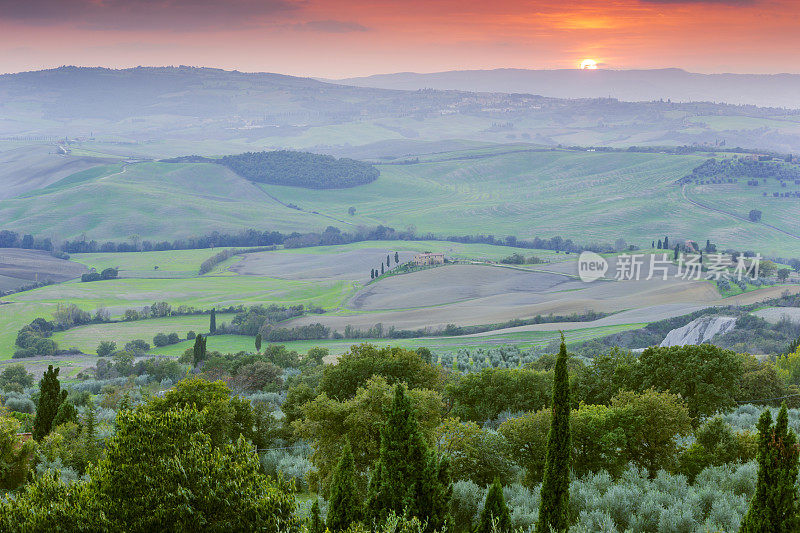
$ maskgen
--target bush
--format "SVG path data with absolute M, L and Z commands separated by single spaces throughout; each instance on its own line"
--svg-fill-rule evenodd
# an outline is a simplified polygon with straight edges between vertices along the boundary
M 103 357 L 107 356 L 111 354 L 115 351 L 117 347 L 115 342 L 111 341 L 101 341 L 98 346 L 96 352 L 98 356 Z
M 22 413 L 32 414 L 35 413 L 36 407 L 33 401 L 26 397 L 14 396 L 9 396 L 5 403 L 5 407 L 11 411 Z
M 150 346 L 145 340 L 137 339 L 126 343 L 125 348 L 126 351 L 136 353 L 144 353 L 150 350 Z

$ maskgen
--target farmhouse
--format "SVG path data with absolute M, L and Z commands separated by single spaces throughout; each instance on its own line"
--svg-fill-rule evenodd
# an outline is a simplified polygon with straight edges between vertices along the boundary
M 433 265 L 444 264 L 445 258 L 443 253 L 437 253 L 425 252 L 415 256 L 412 261 L 415 265 L 420 266 L 428 266 Z

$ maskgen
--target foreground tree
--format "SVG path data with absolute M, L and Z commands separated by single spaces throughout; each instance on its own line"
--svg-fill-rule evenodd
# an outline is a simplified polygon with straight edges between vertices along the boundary
M 382 428 L 380 454 L 369 486 L 367 504 L 367 520 L 372 523 L 383 523 L 391 513 L 419 518 L 426 526 L 425 531 L 441 530 L 449 521 L 449 505 L 452 492 L 449 477 L 449 461 L 439 459 L 435 451 L 429 450 L 418 426 L 413 407 L 406 395 L 404 385 L 398 384 L 395 388 L 394 396 L 387 420 Z
M 784 402 L 773 427 L 771 415 L 768 410 L 762 414 L 757 425 L 759 433 L 759 444 L 758 459 L 759 467 L 756 490 L 740 529 L 740 533 L 788 533 L 800 530 L 800 516 L 798 512 L 798 498 L 795 486 L 798 474 L 798 446 L 796 434 L 788 428 L 788 417 L 786 405 Z
M 354 523 L 362 520 L 361 502 L 356 490 L 354 466 L 352 451 L 349 442 L 344 448 L 341 458 L 333 474 L 333 479 L 330 491 L 330 504 L 326 524 L 329 530 L 334 533 L 346 530 Z
M 207 432 L 209 411 L 188 407 L 161 413 L 141 408 L 121 411 L 116 419 L 117 433 L 109 440 L 105 456 L 94 469 L 90 469 L 89 478 L 66 485 L 50 476 L 41 476 L 15 498 L 0 502 L 0 530 L 12 532 L 46 531 L 127 532 L 235 531 L 299 532 L 299 523 L 294 513 L 295 503 L 293 495 L 261 472 L 261 465 L 250 444 L 240 437 L 234 444 L 215 446 Z
M 541 501 L 536 531 L 545 531 L 566 532 L 569 526 L 569 484 L 571 443 L 570 438 L 569 417 L 570 413 L 569 380 L 567 364 L 568 354 L 562 333 L 562 340 L 554 371 L 551 426 L 549 431 L 544 474 L 541 490 Z
M 60 370 L 58 367 L 54 369 L 52 365 L 48 365 L 48 369 L 44 374 L 40 381 L 40 395 L 36 411 L 36 415 L 33 427 L 33 438 L 38 441 L 45 437 L 51 430 L 57 414 L 62 403 L 66 398 L 67 394 L 67 390 L 61 391 L 58 375 Z
M 479 524 L 474 533 L 502 533 L 512 531 L 511 523 L 509 511 L 505 502 L 502 486 L 499 480 L 495 479 L 488 492 L 485 501 L 484 507 L 481 513 Z
M 16 419 L 6 416 L 0 416 L 0 490 L 12 490 L 17 488 L 25 479 L 29 469 L 29 465 L 34 453 L 35 445 L 33 441 L 29 440 L 23 444 L 17 434 L 20 429 L 21 423 Z

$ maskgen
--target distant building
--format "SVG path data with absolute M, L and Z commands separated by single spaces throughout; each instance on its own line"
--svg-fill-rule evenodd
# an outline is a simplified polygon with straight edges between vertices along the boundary
M 445 257 L 443 253 L 436 253 L 427 252 L 416 255 L 411 262 L 418 266 L 428 266 L 435 265 L 444 264 L 445 260 Z

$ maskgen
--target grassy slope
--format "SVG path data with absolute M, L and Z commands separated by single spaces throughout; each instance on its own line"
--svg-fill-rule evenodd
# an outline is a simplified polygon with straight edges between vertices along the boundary
M 36 197 L 0 201 L 0 220 L 8 220 L 7 228 L 47 235 L 66 230 L 66 236 L 75 237 L 85 232 L 90 239 L 124 239 L 134 234 L 151 239 L 175 238 L 213 230 L 235 231 L 246 228 L 308 231 L 335 225 L 344 230 L 359 225 L 387 225 L 398 228 L 415 227 L 418 231 L 449 235 L 482 233 L 526 237 L 559 235 L 581 242 L 614 242 L 618 237 L 642 246 L 663 235 L 713 240 L 727 247 L 743 247 L 787 255 L 800 253 L 800 243 L 764 226 L 750 227 L 735 219 L 687 203 L 675 182 L 705 157 L 658 154 L 545 151 L 526 152 L 520 145 L 511 145 L 502 153 L 501 147 L 434 155 L 418 164 L 381 166 L 382 175 L 375 183 L 350 189 L 314 191 L 298 188 L 251 184 L 216 165 L 145 163 L 127 167 L 123 173 L 78 182 L 72 187 L 39 192 Z M 787 205 L 765 213 L 777 227 L 797 225 L 791 200 L 774 201 Z M 753 201 L 733 196 L 725 199 L 738 212 L 748 212 Z M 287 208 L 269 197 L 300 206 L 303 211 Z M 347 215 L 350 206 L 357 208 L 354 216 Z
M 182 339 L 186 339 L 186 335 L 190 330 L 199 333 L 207 333 L 209 326 L 209 315 L 200 315 L 196 316 L 184 316 L 120 323 L 90 325 L 54 334 L 53 339 L 63 348 L 76 347 L 80 349 L 85 353 L 93 353 L 100 341 L 114 341 L 120 349 L 126 343 L 135 339 L 142 339 L 152 345 L 152 339 L 156 333 L 177 333 Z M 217 323 L 230 322 L 233 314 L 217 314 Z M 180 344 L 185 348 L 193 341 L 186 341 Z M 153 353 L 160 353 L 160 349 L 155 348 Z

